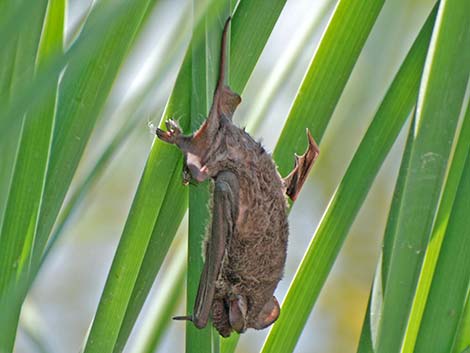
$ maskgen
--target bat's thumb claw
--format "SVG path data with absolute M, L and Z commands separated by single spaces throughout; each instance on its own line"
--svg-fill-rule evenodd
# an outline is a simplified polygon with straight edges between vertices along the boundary
M 169 133 L 158 128 L 155 129 L 155 133 L 160 139 L 165 140 L 167 140 L 170 136 L 170 134 Z
M 155 133 L 159 139 L 160 139 L 168 143 L 172 143 L 171 144 L 175 143 L 175 135 L 170 131 L 164 131 L 158 128 L 156 128 Z

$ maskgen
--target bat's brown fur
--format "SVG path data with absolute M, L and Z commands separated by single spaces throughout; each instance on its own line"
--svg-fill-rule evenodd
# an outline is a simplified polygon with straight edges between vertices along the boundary
M 218 149 L 225 157 L 222 161 L 212 157 L 208 162 L 208 169 L 215 171 L 215 176 L 221 170 L 232 170 L 237 175 L 240 187 L 239 196 L 239 210 L 233 237 L 227 243 L 227 250 L 222 265 L 220 276 L 216 283 L 216 292 L 213 299 L 231 298 L 240 295 L 247 298 L 248 306 L 246 318 L 246 327 L 254 327 L 259 313 L 263 307 L 272 297 L 275 289 L 282 276 L 286 257 L 288 231 L 287 214 L 287 208 L 283 183 L 269 154 L 244 131 L 236 127 L 228 120 L 222 119 L 223 123 L 219 131 L 221 135 Z
M 211 238 L 224 239 L 224 248 L 209 250 L 206 256 L 206 266 L 220 266 L 220 270 L 214 278 L 214 283 L 201 283 L 197 301 L 208 304 L 207 308 L 198 313 L 201 303 L 196 303 L 194 316 L 183 317 L 191 320 L 199 327 L 205 327 L 209 313 L 214 325 L 222 336 L 228 336 L 232 330 L 242 332 L 249 328 L 261 329 L 273 323 L 280 313 L 279 305 L 273 295 L 277 285 L 282 277 L 285 264 L 288 234 L 286 191 L 293 200 L 299 191 L 319 150 L 308 132 L 309 146 L 306 155 L 297 158 L 295 169 L 286 179 L 282 179 L 271 156 L 247 133 L 233 124 L 231 118 L 236 107 L 241 101 L 240 97 L 223 84 L 225 57 L 225 43 L 226 25 L 223 36 L 220 75 L 212 107 L 207 120 L 196 133 L 190 136 L 183 136 L 176 123 L 172 121 L 167 122 L 167 131 L 157 130 L 158 137 L 167 142 L 176 144 L 184 153 L 187 167 L 195 180 L 202 181 L 207 178 L 213 178 L 221 191 L 214 191 L 214 197 L 224 205 L 212 222 L 228 222 L 223 226 L 230 231 L 226 234 L 217 234 L 213 229 Z M 200 281 L 207 281 L 209 275 L 205 272 Z M 216 261 L 214 255 L 210 251 L 220 255 L 220 263 Z

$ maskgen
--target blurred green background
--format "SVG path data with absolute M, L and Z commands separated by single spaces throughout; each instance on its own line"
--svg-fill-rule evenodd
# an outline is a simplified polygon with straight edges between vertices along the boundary
M 124 122 L 132 121 L 127 137 L 110 161 L 103 174 L 86 194 L 53 246 L 28 294 L 22 311 L 14 352 L 18 353 L 43 352 L 56 353 L 78 352 L 83 345 L 98 305 L 122 231 L 153 142 L 148 126 L 150 122 L 158 125 L 191 36 L 191 2 L 187 0 L 160 0 L 152 11 L 119 73 L 73 179 L 65 204 Z M 386 1 L 354 68 L 320 144 L 320 156 L 289 216 L 290 238 L 285 276 L 277 288 L 276 296 L 282 301 L 323 214 L 370 122 L 411 45 L 435 2 L 431 0 L 394 0 Z M 408 121 L 381 169 L 355 222 L 295 348 L 295 353 L 343 353 L 356 352 L 363 324 L 372 282 L 381 250 L 383 235 L 408 128 Z M 273 151 L 300 85 L 335 7 L 335 0 L 297 0 L 287 1 L 242 95 L 243 102 L 235 115 L 236 124 L 251 126 L 254 136 L 261 140 L 267 151 Z M 152 299 L 159 296 L 164 282 L 169 280 L 171 263 L 185 247 L 188 225 L 185 217 L 124 352 L 131 352 L 146 318 L 152 311 Z M 272 78 L 280 69 L 279 62 L 294 51 L 298 51 L 292 65 L 282 79 L 260 121 L 256 124 L 246 121 L 272 83 Z M 90 9 L 91 1 L 68 0 L 66 23 L 66 43 L 70 43 L 81 21 Z M 184 352 L 185 324 L 171 321 L 157 352 Z M 240 339 L 236 352 L 259 352 L 269 331 L 248 330 Z M 172 314 L 186 313 L 185 290 L 180 289 L 180 305 Z M 300 38 L 301 42 L 295 50 L 295 41 Z

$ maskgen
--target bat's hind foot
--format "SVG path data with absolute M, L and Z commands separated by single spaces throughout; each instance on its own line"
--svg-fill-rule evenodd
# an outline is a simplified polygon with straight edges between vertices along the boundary
M 307 133 L 308 145 L 306 152 L 300 156 L 295 155 L 295 166 L 293 170 L 287 177 L 283 179 L 286 190 L 286 194 L 290 197 L 292 201 L 295 201 L 302 186 L 307 178 L 309 172 L 311 168 L 319 153 L 319 149 L 308 129 L 307 128 L 306 133 Z

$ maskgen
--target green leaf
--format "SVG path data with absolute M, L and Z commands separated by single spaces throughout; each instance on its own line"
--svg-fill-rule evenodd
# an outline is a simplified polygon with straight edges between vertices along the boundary
M 118 291 L 119 285 L 110 285 L 105 288 L 99 309 L 114 312 L 110 307 L 122 305 L 121 301 L 127 302 L 127 307 L 114 351 L 119 352 L 124 346 L 150 289 L 185 211 L 187 207 L 187 189 L 182 187 L 181 180 L 182 161 L 180 153 L 172 146 L 167 145 L 156 139 L 144 171 L 117 251 L 113 262 L 126 264 L 130 261 L 143 261 L 138 273 L 124 278 L 120 268 L 113 264 L 108 281 L 116 281 L 116 277 L 127 283 L 132 282 L 133 289 L 130 298 L 126 297 L 128 288 Z M 264 0 L 256 0 L 246 4 L 240 1 L 232 18 L 231 39 L 231 58 L 244 57 L 246 51 L 260 54 L 269 36 L 264 35 L 264 41 L 255 40 L 244 43 L 237 43 L 240 39 L 255 37 L 258 29 L 264 29 L 259 33 L 264 33 L 266 27 L 272 29 L 282 9 L 276 2 L 272 2 L 272 8 L 260 18 L 258 9 L 264 8 L 265 4 Z M 187 52 L 181 68 L 161 122 L 174 116 L 181 117 L 179 123 L 185 132 L 189 132 L 189 112 L 191 92 L 191 52 Z M 243 88 L 249 75 L 254 68 L 257 58 L 249 57 L 241 60 L 237 71 L 243 74 L 239 77 L 231 74 L 231 85 Z M 114 298 L 113 302 L 103 300 L 109 296 Z M 145 252 L 145 257 L 141 260 L 142 255 L 140 245 Z M 141 244 L 133 248 L 128 247 L 137 243 Z M 247 27 L 246 24 L 253 24 L 254 27 Z M 166 195 L 164 200 L 160 199 L 164 193 Z M 285 0 L 276 0 L 284 4 Z
M 187 207 L 188 193 L 181 183 L 182 160 L 174 146 L 169 146 L 156 139 L 153 145 L 125 225 L 102 296 L 97 312 L 123 312 L 124 316 L 115 345 L 112 352 L 119 352 L 123 350 L 134 324 L 167 252 Z M 183 130 L 187 130 L 189 106 L 191 77 L 191 53 L 187 52 L 165 111 L 163 115 L 165 119 L 185 113 L 180 121 Z M 122 268 L 116 265 L 121 262 L 125 268 L 132 265 L 133 273 L 123 273 Z M 108 296 L 114 298 L 114 301 L 105 301 Z M 132 283 L 129 289 L 124 283 Z M 115 283 L 121 279 L 124 284 Z M 104 313 L 102 321 L 107 319 Z
M 41 163 L 47 163 L 46 183 L 44 187 L 44 176 L 33 178 L 34 182 L 25 186 L 38 185 L 45 189 L 37 203 L 42 208 L 38 210 L 13 211 L 7 215 L 10 223 L 20 215 L 32 211 L 36 212 L 33 217 L 39 217 L 37 224 L 27 217 L 23 217 L 28 223 L 28 233 L 11 241 L 4 239 L 6 244 L 2 249 L 11 254 L 1 257 L 6 264 L 14 259 L 18 265 L 29 267 L 29 279 L 24 276 L 17 280 L 17 288 L 12 288 L 5 302 L 9 303 L 8 308 L 11 313 L 2 316 L 10 321 L 17 321 L 19 310 L 30 280 L 34 279 L 42 259 L 42 254 L 52 226 L 93 125 L 109 91 L 118 69 L 140 25 L 138 13 L 147 10 L 148 1 L 118 6 L 106 6 L 105 2 L 101 2 L 95 8 L 80 36 L 66 55 L 54 53 L 48 32 L 53 36 L 61 22 L 56 19 L 44 28 L 44 37 L 41 43 L 46 57 L 39 67 L 33 80 L 28 79 L 28 70 L 34 57 L 25 49 L 17 50 L 19 59 L 14 67 L 21 72 L 22 80 L 11 85 L 12 98 L 6 112 L 2 111 L 2 122 L 7 121 L 6 129 L 2 129 L 2 134 L 10 133 L 11 119 L 4 119 L 15 112 L 21 116 L 26 107 L 43 106 L 48 104 L 48 108 L 53 110 L 54 106 L 44 102 L 56 102 L 53 77 L 58 77 L 68 58 L 67 69 L 62 78 L 53 136 L 52 147 L 49 146 L 50 134 L 43 129 L 35 131 L 42 141 L 48 143 L 47 152 L 50 156 L 42 154 L 35 162 L 37 167 L 32 174 L 23 169 L 21 175 L 34 175 L 41 174 Z M 25 131 L 34 130 L 38 125 L 42 126 L 41 114 L 29 114 Z M 45 148 L 38 144 L 31 153 L 35 156 Z M 5 271 L 3 284 L 7 285 L 12 271 Z M 29 44 L 26 37 L 17 43 L 22 48 Z M 92 46 L 95 50 L 92 56 L 84 57 Z M 99 41 L 102 34 L 109 35 L 109 40 Z M 22 190 L 31 198 L 36 196 L 29 190 Z M 10 236 L 14 236 L 14 232 L 8 230 L 9 224 L 4 225 Z M 118 14 L 117 18 L 103 19 L 111 14 Z M 36 46 L 40 39 L 35 39 L 30 47 Z M 27 28 L 27 33 L 32 36 L 35 32 Z M 14 222 L 12 227 L 21 226 L 21 223 Z M 32 10 L 31 12 L 40 15 L 41 11 Z M 41 34 L 42 23 L 36 31 Z M 35 6 L 40 6 L 43 2 L 35 2 Z M 58 43 L 62 46 L 62 33 Z M 13 334 L 1 336 L 14 338 Z M 24 205 L 16 202 L 16 208 Z M 22 188 L 22 181 L 16 188 Z M 121 36 L 116 36 L 121 32 L 126 32 Z M 33 245 L 33 255 L 29 256 Z M 15 199 L 11 196 L 11 205 Z M 27 101 L 31 96 L 36 98 Z M 32 145 L 24 144 L 25 148 Z
M 416 339 L 432 282 L 441 247 L 446 231 L 449 218 L 452 211 L 454 202 L 458 189 L 465 163 L 466 158 L 470 147 L 470 109 L 467 109 L 467 113 L 464 120 L 449 170 L 443 194 L 439 205 L 439 209 L 434 223 L 431 240 L 426 251 L 411 311 L 403 348 L 403 352 L 413 352 Z
M 235 352 L 235 350 L 239 341 L 240 337 L 239 333 L 234 332 L 227 338 L 221 338 L 221 352 L 224 353 L 231 353 Z
M 384 234 L 382 253 L 379 259 L 369 298 L 369 301 L 363 325 L 357 352 L 360 353 L 373 353 L 377 341 L 378 321 L 380 316 L 377 314 L 381 312 L 383 303 L 383 292 L 385 289 L 390 261 L 391 244 L 393 244 L 394 238 L 396 231 L 398 210 L 403 196 L 403 188 L 408 165 L 413 137 L 413 133 L 414 117 L 411 121 L 405 146 L 402 157 L 398 176 L 395 187 Z M 429 17 L 427 21 L 434 21 L 437 11 L 437 6 Z M 432 28 L 428 27 L 427 43 L 429 44 Z M 422 63 L 424 66 L 425 48 L 422 49 Z M 416 85 L 416 98 L 418 93 L 418 89 Z M 420 77 L 416 77 L 417 83 Z
M 374 334 L 372 330 L 371 316 L 372 306 L 372 302 L 376 295 L 371 291 L 370 295 L 363 324 L 359 341 L 357 352 L 360 353 L 374 353 L 373 346 L 373 338 Z M 376 276 L 377 274 L 379 272 L 376 272 Z
M 202 124 L 209 112 L 218 76 L 218 60 L 213 60 L 220 57 L 220 37 L 225 21 L 230 15 L 230 1 L 223 1 L 224 5 L 217 9 L 208 11 L 204 14 L 205 19 L 203 27 L 196 24 L 193 30 L 193 38 L 201 38 L 200 42 L 193 41 L 191 47 L 192 53 L 191 74 L 193 94 L 191 96 L 191 131 L 196 131 Z M 204 183 L 189 187 L 189 218 L 188 251 L 187 298 L 187 311 L 191 312 L 194 304 L 204 263 L 202 252 L 204 237 L 210 217 L 208 205 L 210 198 L 210 180 Z M 186 352 L 212 352 L 213 340 L 218 337 L 218 333 L 212 336 L 212 328 L 210 324 L 203 329 L 198 329 L 190 322 L 186 323 Z M 199 8 L 203 2 L 193 1 L 194 12 L 200 11 Z M 218 342 L 214 341 L 214 346 L 218 346 Z M 212 18 L 218 21 L 208 21 Z
M 305 47 L 313 35 L 318 30 L 318 26 L 335 4 L 333 0 L 329 0 L 322 3 L 319 12 L 314 16 L 295 32 L 292 39 L 281 55 L 277 60 L 275 65 L 270 74 L 263 83 L 256 98 L 256 104 L 252 107 L 248 113 L 248 118 L 245 120 L 247 124 L 246 130 L 251 133 L 257 130 L 273 104 L 278 93 L 288 80 L 298 62 Z
M 12 351 L 16 335 L 17 324 L 23 296 L 22 285 L 27 276 L 35 233 L 38 223 L 38 212 L 42 198 L 46 167 L 48 161 L 52 128 L 54 119 L 55 97 L 58 81 L 58 76 L 50 77 L 50 84 L 43 88 L 51 91 L 51 99 L 38 106 L 31 106 L 25 118 L 18 117 L 18 121 L 23 120 L 15 159 L 11 185 L 5 209 L 5 217 L 1 229 L 0 237 L 2 244 L 0 248 L 0 299 L 0 310 L 3 314 L 0 320 L 0 350 L 6 352 Z M 48 5 L 47 1 L 37 1 L 31 11 L 35 12 L 34 19 L 31 23 L 29 28 L 20 33 L 18 38 L 15 67 L 17 72 L 13 74 L 13 85 L 20 84 L 15 81 L 32 79 L 33 71 L 29 69 L 36 65 L 41 66 L 49 55 L 61 50 L 63 34 L 65 3 L 60 0 L 54 0 Z M 20 300 L 10 300 L 18 296 Z
M 61 82 L 56 121 L 44 197 L 41 209 L 39 226 L 36 238 L 33 259 L 39 262 L 44 250 L 48 237 L 89 137 L 111 88 L 117 73 L 125 58 L 128 51 L 141 27 L 141 23 L 147 11 L 150 11 L 149 4 L 150 0 L 140 0 L 131 2 L 119 1 L 117 5 L 110 1 L 102 1 L 96 4 L 83 28 L 82 32 L 74 45 L 86 40 L 93 34 L 100 37 L 101 44 L 93 55 L 85 59 L 78 57 L 71 57 Z M 101 33 L 92 32 L 94 21 L 104 18 L 110 7 L 119 5 L 122 11 L 117 18 L 112 18 Z
M 63 208 L 60 213 L 48 242 L 43 256 L 42 261 L 46 260 L 50 252 L 53 248 L 57 241 L 62 235 L 65 228 L 72 217 L 82 203 L 83 199 L 87 196 L 92 188 L 103 174 L 108 166 L 109 163 L 119 149 L 124 143 L 138 124 L 139 120 L 129 120 L 119 129 L 110 142 L 96 161 L 87 174 L 79 184 L 71 195 L 67 203 Z
M 451 352 L 455 342 L 458 325 L 463 315 L 470 285 L 470 217 L 468 217 L 468 210 L 470 206 L 470 154 L 467 153 L 464 170 L 456 194 L 453 208 L 449 219 L 445 237 L 442 244 L 422 320 L 414 351 L 418 353 L 423 352 L 429 353 L 438 352 Z
M 150 307 L 136 339 L 136 343 L 132 348 L 133 353 L 152 353 L 156 351 L 168 326 L 172 323 L 171 317 L 183 297 L 186 276 L 187 256 L 187 244 L 183 242 L 181 238 L 175 248 L 169 251 L 174 257 L 170 266 L 166 272 L 161 286 L 156 297 L 151 302 Z
M 468 353 L 470 350 L 470 302 L 467 297 L 466 307 L 460 322 L 454 347 L 453 352 L 456 353 Z
M 181 30 L 184 27 L 188 14 L 185 10 L 181 15 L 176 27 L 165 41 L 163 52 L 166 53 L 164 60 L 160 61 L 146 84 L 122 106 L 112 115 L 116 115 L 126 117 L 124 122 L 111 139 L 85 177 L 78 183 L 73 193 L 69 198 L 67 204 L 62 209 L 49 240 L 42 260 L 44 261 L 50 251 L 77 210 L 86 196 L 102 175 L 111 160 L 133 131 L 141 122 L 142 113 L 140 114 L 141 103 L 146 100 L 149 96 L 163 81 L 170 62 L 175 61 L 178 45 L 182 43 L 184 34 Z
M 377 346 L 378 352 L 398 352 L 403 342 L 403 337 L 417 282 L 425 249 L 430 235 L 440 195 L 452 142 L 466 86 L 470 65 L 470 30 L 468 15 L 470 8 L 470 2 L 441 1 L 421 85 L 414 128 L 414 139 L 412 144 L 409 164 L 403 191 L 403 197 L 398 216 L 395 239 L 391 254 L 390 267 L 385 289 L 383 310 L 380 323 Z
M 34 278 L 38 270 L 44 248 L 52 226 L 93 125 L 115 78 L 118 70 L 140 26 L 142 14 L 148 9 L 148 1 L 131 3 L 121 2 L 121 7 L 109 1 L 97 4 L 80 36 L 65 56 L 60 54 L 52 55 L 53 47 L 48 33 L 55 33 L 60 23 L 59 19 L 52 21 L 50 26 L 44 27 L 43 52 L 49 55 L 39 66 L 34 79 L 28 79 L 28 70 L 32 62 L 21 63 L 27 60 L 35 60 L 30 51 L 18 50 L 18 61 L 14 67 L 21 72 L 22 81 L 12 84 L 12 99 L 6 111 L 2 111 L 2 123 L 12 112 L 16 112 L 21 116 L 26 107 L 33 107 L 37 104 L 44 105 L 50 99 L 55 103 L 55 91 L 50 88 L 54 81 L 50 77 L 57 77 L 64 66 L 64 60 L 70 59 L 61 81 L 59 98 L 53 135 L 52 146 L 46 150 L 50 155 L 47 166 L 46 183 L 44 187 L 44 177 L 34 178 L 34 185 L 41 185 L 40 207 L 37 223 L 33 222 L 28 217 L 24 217 L 28 224 L 27 233 L 10 241 L 3 239 L 5 245 L 1 248 L 10 254 L 1 257 L 5 264 L 14 260 L 18 268 L 29 268 L 29 279 L 24 276 L 17 278 L 17 286 L 10 290 L 10 294 L 3 298 L 3 303 L 8 303 L 8 312 L 2 308 L 2 332 L 8 332 L 0 336 L 7 341 L 6 345 L 11 346 L 15 337 L 14 333 L 21 303 L 29 284 L 29 280 Z M 30 114 L 24 131 L 28 132 L 39 124 L 43 124 L 39 114 Z M 45 159 L 44 154 L 37 159 L 38 167 L 33 173 L 29 173 L 24 169 L 20 176 L 41 174 L 40 164 Z M 27 210 L 21 210 L 7 215 L 10 223 Z M 13 271 L 4 271 L 2 284 L 7 285 Z M 34 21 L 27 32 L 30 37 L 40 33 L 43 25 L 39 24 L 37 32 L 31 30 Z M 28 37 L 24 37 L 18 45 L 27 49 Z M 50 132 L 42 135 L 40 141 L 49 143 Z M 93 56 L 84 57 L 90 47 L 94 48 Z M 40 40 L 36 38 L 29 47 L 37 46 Z M 120 14 L 116 18 L 112 17 L 102 19 L 111 14 Z M 36 194 L 24 190 L 30 198 Z M 33 153 L 45 148 L 38 145 Z M 31 10 L 39 17 L 42 11 Z M 26 103 L 24 98 L 35 97 Z M 9 224 L 4 223 L 3 227 L 8 230 Z M 35 2 L 35 6 L 40 6 L 43 2 Z M 39 136 L 44 130 L 35 131 Z M 62 34 L 58 42 L 62 45 Z M 25 205 L 20 202 L 14 207 Z M 76 57 L 70 53 L 80 53 Z M 11 119 L 7 119 L 7 124 L 11 124 Z M 12 232 L 8 231 L 9 236 L 14 236 Z M 22 226 L 16 223 L 12 227 Z M 37 98 L 34 90 L 38 91 Z
M 358 57 L 384 3 L 384 0 L 361 1 L 341 0 L 337 6 L 306 74 L 292 106 L 287 120 L 273 154 L 281 175 L 285 175 L 292 167 L 292 153 L 303 153 L 306 145 L 305 137 L 305 129 L 309 128 L 314 138 L 320 142 L 324 132 Z
M 287 0 L 274 0 L 270 1 L 260 0 L 240 0 L 236 8 L 236 16 L 233 17 L 231 25 L 231 55 L 229 64 L 230 82 L 233 91 L 241 94 L 255 66 L 279 16 Z
M 0 138 L 0 149 L 2 152 L 2 157 L 0 160 L 0 229 L 1 227 L 6 205 L 17 152 L 22 121 L 22 115 L 18 115 L 15 120 L 13 115 L 8 117 L 9 122 L 14 125 L 9 134 L 5 135 Z M 11 98 L 13 81 L 15 80 L 14 75 L 15 62 L 17 54 L 17 45 L 19 29 L 15 31 L 11 31 L 8 42 L 2 42 L 2 49 L 0 52 L 0 101 L 2 106 L 6 106 Z M 5 2 L 0 5 L 0 11 L 8 18 L 11 2 Z M 5 116 L 0 122 L 7 119 Z
M 34 7 L 24 16 L 19 16 L 26 21 L 18 20 L 18 10 L 24 9 L 24 2 L 6 3 L 0 4 L 0 10 L 2 14 L 0 18 L 0 37 L 5 37 L 2 43 L 2 49 L 0 53 L 0 100 L 3 111 L 15 96 L 16 88 L 20 87 L 31 80 L 34 72 L 39 40 L 42 26 L 47 5 L 47 1 L 42 0 L 35 3 Z M 3 135 L 0 139 L 0 147 L 2 154 L 0 173 L 0 227 L 4 215 L 14 168 L 16 160 L 25 111 L 21 114 L 4 116 L 0 118 L 0 122 L 8 121 L 11 126 L 9 133 Z
M 312 241 L 304 257 L 283 303 L 280 316 L 270 332 L 263 348 L 263 352 L 292 352 L 314 304 L 350 228 L 385 158 L 397 137 L 416 100 L 419 82 L 432 26 L 432 21 L 428 20 L 401 67 L 358 148 L 319 225 Z

